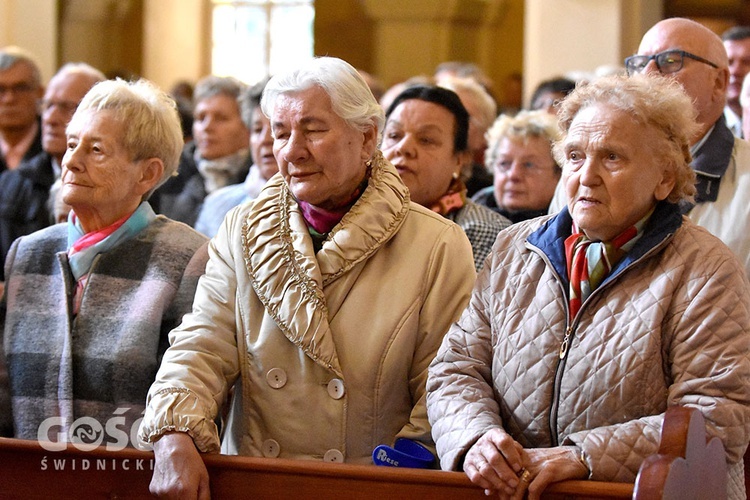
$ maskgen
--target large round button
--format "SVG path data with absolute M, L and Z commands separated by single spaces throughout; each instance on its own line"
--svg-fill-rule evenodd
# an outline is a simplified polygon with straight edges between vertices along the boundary
M 273 439 L 268 439 L 263 442 L 261 451 L 264 457 L 269 458 L 275 458 L 279 456 L 280 452 L 280 446 L 278 442 Z
M 339 379 L 332 379 L 327 386 L 327 391 L 330 397 L 334 399 L 340 399 L 344 396 L 345 392 L 344 382 Z
M 323 458 L 324 462 L 339 463 L 343 463 L 344 459 L 343 453 L 336 449 L 330 449 L 325 453 Z
M 266 377 L 267 382 L 269 386 L 275 389 L 279 389 L 285 385 L 287 381 L 287 375 L 283 369 L 279 368 L 273 368 L 267 372 Z

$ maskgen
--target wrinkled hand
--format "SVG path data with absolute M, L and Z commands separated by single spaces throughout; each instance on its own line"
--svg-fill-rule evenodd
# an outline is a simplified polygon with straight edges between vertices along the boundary
M 186 432 L 170 432 L 163 435 L 159 440 L 154 443 L 155 463 L 154 471 L 149 489 L 152 494 L 160 498 L 175 499 L 188 499 L 209 500 L 210 496 L 208 472 L 192 439 Z
M 573 479 L 583 479 L 589 476 L 589 468 L 580 461 L 580 449 L 575 446 L 559 446 L 561 447 L 529 449 L 525 450 L 528 458 L 526 468 L 531 474 L 531 480 L 528 486 L 529 500 L 536 500 L 540 498 L 541 494 L 550 483 Z
M 502 429 L 492 429 L 482 436 L 467 452 L 464 462 L 464 470 L 471 481 L 484 489 L 486 495 L 499 494 L 501 498 L 508 498 L 516 493 L 520 482 L 517 475 L 523 468 L 528 458 L 522 446 Z M 525 489 L 525 485 L 521 493 L 521 497 Z

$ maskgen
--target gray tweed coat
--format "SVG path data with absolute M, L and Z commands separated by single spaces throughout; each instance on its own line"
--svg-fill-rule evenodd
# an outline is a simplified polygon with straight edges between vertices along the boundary
M 6 289 L 0 308 L 0 336 L 3 348 L 0 358 L 0 433 L 23 439 L 37 439 L 41 422 L 50 417 L 60 417 L 43 437 L 55 441 L 59 433 L 80 435 L 84 442 L 94 442 L 103 436 L 103 443 L 119 441 L 125 434 L 106 430 L 108 421 L 129 435 L 131 426 L 141 417 L 147 393 L 168 343 L 167 335 L 190 309 L 198 279 L 204 272 L 207 259 L 206 238 L 184 224 L 157 215 L 155 220 L 136 237 L 97 257 L 92 266 L 78 316 L 71 317 L 73 291 L 76 285 L 67 260 L 67 225 L 61 223 L 16 240 L 10 250 L 6 262 Z M 92 417 L 101 424 L 102 433 L 97 425 L 82 425 L 81 417 Z

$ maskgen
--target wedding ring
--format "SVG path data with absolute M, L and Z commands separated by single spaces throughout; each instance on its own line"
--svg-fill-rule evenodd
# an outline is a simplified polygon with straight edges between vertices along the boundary
M 530 483 L 532 478 L 532 476 L 529 470 L 523 469 L 520 474 L 519 479 L 521 481 L 526 483 Z

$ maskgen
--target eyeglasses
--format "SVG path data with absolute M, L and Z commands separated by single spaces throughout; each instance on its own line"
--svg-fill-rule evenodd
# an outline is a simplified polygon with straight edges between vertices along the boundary
M 56 108 L 66 114 L 72 115 L 76 110 L 79 104 L 79 103 L 71 101 L 59 101 L 43 99 L 44 100 L 39 101 L 39 105 L 42 112 L 49 112 L 52 108 Z
M 21 94 L 30 92 L 36 90 L 37 86 L 33 84 L 25 82 L 21 82 L 23 83 L 18 83 L 7 86 L 3 85 L 0 85 L 0 96 L 4 95 L 9 92 L 11 92 L 14 94 Z
M 643 72 L 651 60 L 654 60 L 659 71 L 663 74 L 668 74 L 676 72 L 682 69 L 685 57 L 704 63 L 714 68 L 719 68 L 715 63 L 696 55 L 683 50 L 668 50 L 654 55 L 637 55 L 631 56 L 625 59 L 625 64 L 628 74 L 632 76 L 634 74 Z

